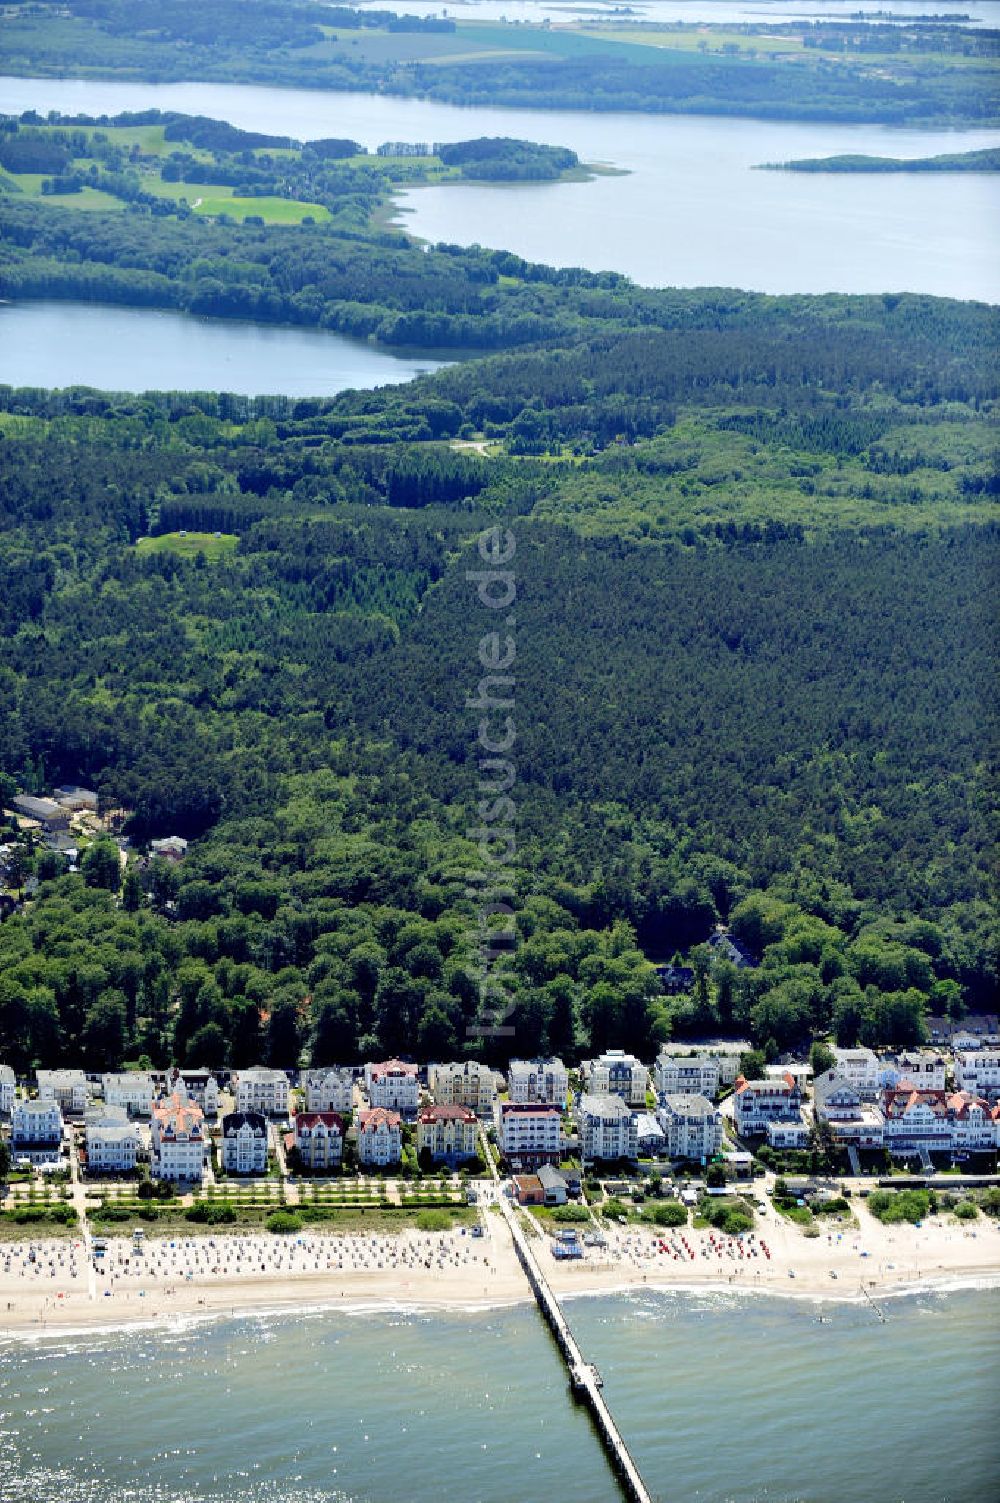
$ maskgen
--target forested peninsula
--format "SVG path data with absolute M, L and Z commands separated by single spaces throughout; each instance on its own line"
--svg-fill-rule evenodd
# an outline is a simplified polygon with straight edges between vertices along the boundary
M 510 757 L 517 846 L 515 941 L 497 963 L 511 990 L 517 1052 L 636 1048 L 710 1029 L 743 1030 L 767 1054 L 832 1031 L 841 1042 L 915 1042 L 931 1014 L 985 1006 L 998 984 L 987 862 L 994 838 L 994 612 L 1000 485 L 990 421 L 997 401 L 997 310 L 918 296 L 793 298 L 639 289 L 617 275 L 556 270 L 483 248 L 418 248 L 398 233 L 331 220 L 297 227 L 68 208 L 13 195 L 4 201 L 0 293 L 76 297 L 349 329 L 391 342 L 493 351 L 402 387 L 325 399 L 0 390 L 0 761 L 4 798 L 68 781 L 95 788 L 141 856 L 157 835 L 190 840 L 185 859 L 119 866 L 114 846 L 94 840 L 75 871 L 22 836 L 16 872 L 32 900 L 0 926 L 0 1021 L 10 1062 L 182 1060 L 215 1065 L 461 1053 L 479 1014 L 475 820 L 479 781 L 470 699 L 482 674 L 472 585 L 477 533 L 494 524 L 516 540 L 516 743 Z M 695 968 L 691 990 L 667 996 L 653 963 L 681 955 Z M 740 970 L 705 941 L 726 922 L 754 961 Z M 503 1060 L 504 1039 L 475 1040 L 475 1051 Z
M 341 229 L 367 227 L 378 210 L 386 210 L 394 189 L 418 184 L 468 182 L 516 183 L 587 180 L 597 169 L 585 168 L 572 150 L 502 136 L 449 143 L 383 141 L 372 150 L 348 138 L 324 138 L 303 143 L 288 137 L 243 130 L 222 121 L 153 109 L 96 120 L 86 116 L 41 118 L 34 110 L 18 117 L 0 115 L 0 199 L 43 200 L 49 205 L 88 211 L 99 209 L 157 220 L 211 218 L 221 222 L 288 225 L 333 222 Z
M 375 91 L 464 105 L 736 115 L 762 118 L 919 124 L 979 125 L 1000 120 L 1000 102 L 995 65 L 1000 39 L 996 31 L 961 26 L 889 25 L 804 21 L 741 27 L 627 25 L 623 17 L 608 24 L 536 25 L 411 17 L 289 0 L 216 0 L 208 7 L 177 0 L 27 0 L 6 7 L 2 33 L 6 71 L 22 75 L 124 79 L 259 82 L 302 88 Z

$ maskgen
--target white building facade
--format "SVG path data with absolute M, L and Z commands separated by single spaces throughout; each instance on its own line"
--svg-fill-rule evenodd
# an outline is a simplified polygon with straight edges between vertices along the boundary
M 177 1182 L 198 1183 L 202 1180 L 207 1149 L 203 1110 L 189 1098 L 176 1095 L 154 1103 L 151 1121 L 151 1172 L 153 1177 Z
M 283 1071 L 265 1067 L 252 1067 L 238 1072 L 234 1082 L 236 1111 L 244 1113 L 260 1113 L 264 1115 L 285 1118 L 289 1113 L 290 1096 L 288 1079 Z
M 496 1097 L 496 1075 L 489 1066 L 477 1061 L 460 1061 L 451 1063 L 433 1064 L 428 1069 L 428 1085 L 436 1103 L 442 1105 L 466 1107 L 480 1117 L 492 1115 Z
M 958 1089 L 991 1100 L 1000 1096 L 1000 1051 L 993 1049 L 965 1050 L 958 1053 L 955 1060 L 955 1076 Z
M 557 1164 L 562 1156 L 561 1110 L 559 1106 L 540 1102 L 500 1102 L 498 1108 L 498 1143 L 502 1156 L 509 1162 L 516 1162 L 525 1167 L 534 1167 L 543 1163 Z
M 556 1056 L 547 1059 L 527 1060 L 511 1060 L 508 1069 L 508 1092 L 511 1103 L 520 1104 L 536 1102 L 554 1105 L 561 1110 L 566 1102 L 569 1085 L 569 1074 L 561 1059 Z
M 738 1076 L 733 1100 L 735 1125 L 739 1134 L 752 1136 L 765 1134 L 770 1121 L 794 1122 L 799 1119 L 801 1107 L 801 1092 L 793 1077 L 782 1079 L 763 1078 L 748 1081 Z
M 634 1159 L 637 1155 L 637 1130 L 635 1117 L 622 1097 L 616 1094 L 584 1093 L 580 1099 L 577 1115 L 581 1157 L 584 1161 Z
M 81 1115 L 85 1111 L 90 1094 L 86 1076 L 82 1070 L 68 1069 L 64 1070 L 39 1070 L 36 1074 L 39 1099 L 56 1101 L 64 1115 Z
M 597 1058 L 584 1064 L 583 1070 L 587 1093 L 595 1095 L 616 1095 L 629 1105 L 644 1108 L 649 1080 L 648 1070 L 636 1057 L 619 1050 L 608 1050 Z
M 400 1115 L 394 1111 L 377 1107 L 359 1112 L 357 1144 L 359 1165 L 383 1168 L 400 1162 L 402 1154 L 402 1136 Z
M 102 1078 L 103 1099 L 108 1106 L 120 1106 L 135 1116 L 150 1117 L 155 1090 L 151 1074 L 140 1072 L 105 1073 Z
M 419 1086 L 417 1065 L 394 1059 L 365 1065 L 365 1077 L 367 1093 L 372 1107 L 407 1115 L 415 1115 L 419 1102 Z
M 16 1095 L 16 1078 L 12 1067 L 5 1065 L 0 1065 L 0 1115 L 10 1115 L 13 1111 Z
M 343 1159 L 344 1121 L 339 1113 L 333 1111 L 313 1112 L 298 1113 L 294 1120 L 294 1145 L 300 1156 L 303 1167 L 313 1172 L 339 1169 Z
M 15 1102 L 11 1118 L 11 1155 L 13 1159 L 27 1158 L 34 1164 L 57 1162 L 60 1158 L 63 1130 L 63 1117 L 58 1102 L 54 1100 L 33 1099 Z
M 134 1123 L 130 1121 L 125 1107 L 112 1105 L 88 1113 L 85 1126 L 87 1169 L 88 1174 L 117 1173 L 128 1173 L 135 1169 L 139 1150 L 139 1132 Z
M 661 1053 L 654 1066 L 654 1081 L 657 1094 L 698 1095 L 713 1099 L 719 1090 L 720 1072 L 718 1056 L 698 1055 L 690 1057 L 678 1056 Z
M 721 1150 L 723 1139 L 723 1125 L 721 1115 L 706 1095 L 694 1093 L 665 1094 L 657 1114 L 667 1141 L 667 1150 L 671 1157 L 706 1162 Z
M 268 1151 L 268 1125 L 266 1117 L 262 1113 L 253 1111 L 237 1111 L 223 1116 L 221 1123 L 221 1146 L 220 1157 L 222 1167 L 228 1174 L 262 1176 L 267 1173 Z
M 310 1113 L 350 1113 L 353 1103 L 353 1075 L 350 1070 L 338 1068 L 309 1070 L 304 1080 L 306 1109 Z

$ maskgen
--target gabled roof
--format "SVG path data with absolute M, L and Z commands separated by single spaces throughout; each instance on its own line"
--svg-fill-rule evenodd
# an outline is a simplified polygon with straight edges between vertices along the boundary
M 401 1118 L 397 1112 L 378 1107 L 359 1111 L 359 1125 L 362 1132 L 375 1131 L 382 1127 L 397 1128 L 401 1125 Z
M 377 1063 L 373 1063 L 368 1066 L 371 1079 L 379 1079 L 389 1074 L 398 1075 L 417 1076 L 418 1068 L 416 1064 L 394 1059 Z
M 263 1115 L 253 1111 L 235 1111 L 223 1116 L 221 1124 L 222 1133 L 224 1137 L 236 1135 L 245 1125 L 256 1134 L 267 1136 L 267 1124 Z
M 343 1136 L 344 1126 L 343 1118 L 337 1113 L 330 1111 L 323 1112 L 299 1112 L 294 1119 L 294 1123 L 296 1134 L 303 1128 L 312 1128 L 320 1124 L 324 1125 L 328 1130 L 335 1131 Z
M 429 1125 L 438 1122 L 456 1120 L 473 1125 L 477 1120 L 475 1114 L 468 1108 L 461 1105 L 437 1104 L 424 1107 L 418 1113 L 417 1122 Z

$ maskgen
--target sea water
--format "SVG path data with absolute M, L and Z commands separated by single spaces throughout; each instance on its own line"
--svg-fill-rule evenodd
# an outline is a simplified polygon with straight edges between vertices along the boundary
M 357 1503 L 608 1503 L 619 1495 L 587 1416 L 570 1397 L 562 1364 L 533 1306 L 442 1314 L 357 1308 L 174 1323 L 163 1329 L 29 1337 L 0 1345 L 0 1496 L 4 1503 Z M 572 1299 L 566 1307 L 584 1350 L 604 1375 L 606 1396 L 656 1499 L 717 1503 L 982 1503 L 1000 1492 L 1000 1292 L 984 1290 L 918 1294 L 883 1300 L 884 1324 L 871 1306 L 745 1294 L 652 1292 Z

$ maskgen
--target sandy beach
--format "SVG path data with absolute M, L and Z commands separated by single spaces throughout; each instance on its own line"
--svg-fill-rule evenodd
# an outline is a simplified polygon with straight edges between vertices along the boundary
M 487 1214 L 482 1239 L 458 1229 L 442 1233 L 405 1232 L 367 1236 L 315 1231 L 287 1239 L 257 1234 L 149 1239 L 138 1257 L 129 1238 L 109 1238 L 105 1255 L 91 1263 L 81 1241 L 35 1241 L 0 1245 L 0 1335 L 157 1322 L 184 1316 L 215 1316 L 279 1309 L 369 1305 L 458 1310 L 515 1304 L 532 1298 L 501 1217 Z M 647 1227 L 610 1230 L 605 1247 L 589 1247 L 583 1260 L 556 1262 L 546 1237 L 535 1244 L 554 1291 L 564 1296 L 623 1291 L 633 1288 L 725 1288 L 811 1298 L 854 1299 L 919 1287 L 1000 1282 L 1000 1225 L 982 1216 L 971 1228 L 947 1216 L 929 1218 L 921 1227 L 882 1225 L 861 1209 L 858 1226 L 806 1239 L 796 1226 L 771 1213 L 762 1217 L 755 1232 L 734 1240 L 708 1230 L 655 1231 Z

